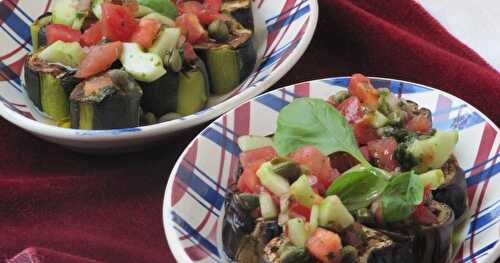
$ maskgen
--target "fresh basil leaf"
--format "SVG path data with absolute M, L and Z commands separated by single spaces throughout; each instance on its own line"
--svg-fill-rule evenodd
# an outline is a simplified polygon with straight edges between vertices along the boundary
M 281 110 L 278 117 L 277 129 L 274 136 L 273 143 L 273 147 L 277 150 L 278 154 L 283 156 L 305 145 L 313 145 L 319 149 L 324 155 L 329 155 L 336 152 L 347 152 L 359 161 L 365 166 L 370 167 L 369 163 L 363 156 L 357 144 L 351 127 L 348 123 L 344 116 L 324 100 L 309 98 L 300 98 L 295 100 Z
M 326 195 L 337 195 L 345 206 L 351 211 L 366 207 L 374 200 L 380 196 L 384 190 L 387 184 L 386 172 L 382 170 L 370 167 L 369 169 L 362 166 L 358 166 L 345 172 L 340 177 L 336 178 L 326 191 Z
M 389 182 L 382 196 L 382 209 L 383 217 L 385 222 L 395 222 L 407 219 L 413 212 L 416 206 L 421 203 L 423 199 L 424 187 L 415 171 L 410 171 L 394 176 Z

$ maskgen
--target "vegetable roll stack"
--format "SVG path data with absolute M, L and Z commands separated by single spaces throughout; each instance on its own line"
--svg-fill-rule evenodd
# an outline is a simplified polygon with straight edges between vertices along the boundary
M 39 57 L 37 53 L 33 55 L 28 56 L 25 62 L 25 70 L 24 74 L 25 82 L 25 89 L 27 92 L 28 96 L 36 107 L 45 113 L 54 120 L 59 121 L 69 118 L 69 95 L 73 89 L 80 80 L 74 77 L 75 70 L 56 63 L 49 63 Z
M 86 81 L 81 83 L 75 88 L 70 97 L 71 103 L 71 128 L 94 130 L 125 128 L 135 127 L 139 125 L 140 117 L 140 100 L 142 96 L 142 90 L 136 81 L 128 74 L 122 70 L 110 70 L 101 75 L 93 77 Z
M 220 20 L 216 20 L 211 23 L 208 28 L 208 33 L 213 42 L 195 45 L 197 52 L 205 62 L 207 66 L 210 78 L 211 92 L 215 94 L 222 94 L 229 93 L 241 83 L 252 71 L 255 65 L 256 59 L 256 52 L 252 41 L 253 31 L 244 27 L 238 20 L 226 14 L 227 19 L 224 21 Z

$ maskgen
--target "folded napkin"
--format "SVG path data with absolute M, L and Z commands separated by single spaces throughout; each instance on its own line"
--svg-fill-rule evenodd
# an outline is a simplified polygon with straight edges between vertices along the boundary
M 32 246 L 50 248 L 52 257 L 59 252 L 76 257 L 106 262 L 175 262 L 166 242 L 162 225 L 162 200 L 167 178 L 175 160 L 182 150 L 201 128 L 194 129 L 173 140 L 158 144 L 155 148 L 141 152 L 118 156 L 88 156 L 75 153 L 36 138 L 0 118 L 0 229 L 0 258 L 7 259 Z M 425 84 L 447 91 L 471 103 L 485 113 L 498 124 L 500 120 L 500 74 L 475 52 L 458 40 L 416 2 L 396 0 L 375 1 L 343 0 L 320 0 L 320 16 L 317 30 L 312 43 L 302 59 L 275 87 L 312 79 L 363 72 L 368 75 L 402 79 Z

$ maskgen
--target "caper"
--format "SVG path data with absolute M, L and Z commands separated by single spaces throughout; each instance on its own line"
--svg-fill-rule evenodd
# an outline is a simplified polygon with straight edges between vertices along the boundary
M 170 121 L 182 117 L 180 114 L 176 113 L 166 113 L 165 115 L 161 116 L 158 120 L 159 123 L 164 122 Z
M 227 25 L 224 21 L 218 19 L 209 24 L 208 30 L 209 36 L 219 42 L 224 42 L 228 40 L 230 36 L 229 31 L 229 29 Z
M 147 112 L 141 116 L 141 124 L 144 125 L 151 125 L 156 124 L 156 120 L 157 121 L 156 117 L 153 113 L 149 112 Z
M 337 104 L 339 104 L 350 96 L 349 92 L 346 90 L 341 90 L 336 93 L 334 98 L 335 98 L 336 105 Z

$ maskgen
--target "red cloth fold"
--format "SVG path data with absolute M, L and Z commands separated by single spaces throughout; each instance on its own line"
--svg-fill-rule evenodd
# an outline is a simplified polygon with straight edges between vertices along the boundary
M 175 262 L 167 246 L 162 225 L 161 213 L 164 189 L 172 166 L 182 150 L 202 127 L 186 132 L 177 139 L 159 143 L 155 148 L 136 153 L 116 156 L 90 156 L 75 153 L 36 138 L 0 118 L 0 248 L 0 258 L 11 258 L 24 249 L 32 246 L 43 247 L 84 258 L 108 262 Z M 313 79 L 344 75 L 360 72 L 367 75 L 402 79 L 429 85 L 444 90 L 469 102 L 485 113 L 497 124 L 500 119 L 500 74 L 486 64 L 481 58 L 450 35 L 414 2 L 396 0 L 372 1 L 322 0 L 320 4 L 320 16 L 317 30 L 312 43 L 302 59 L 275 87 Z

